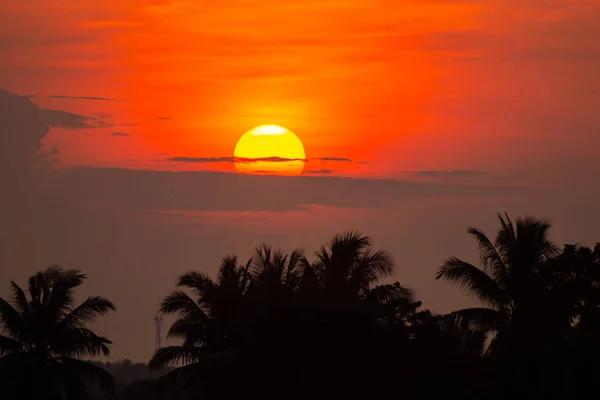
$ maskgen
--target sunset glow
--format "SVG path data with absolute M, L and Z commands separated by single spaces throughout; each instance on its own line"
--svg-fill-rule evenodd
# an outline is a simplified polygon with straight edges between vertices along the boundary
M 264 242 L 288 252 L 301 247 L 309 259 L 335 233 L 355 229 L 372 237 L 378 248 L 389 249 L 398 268 L 397 280 L 416 289 L 419 298 L 436 315 L 473 305 L 451 286 L 431 279 L 448 255 L 477 261 L 477 246 L 463 233 L 468 225 L 493 233 L 497 226 L 496 212 L 551 219 L 554 238 L 559 245 L 576 240 L 591 246 L 599 239 L 600 169 L 600 0 L 111 0 L 0 0 L 0 297 L 10 295 L 8 281 L 24 282 L 41 268 L 55 263 L 87 272 L 94 284 L 76 296 L 107 294 L 121 310 L 102 323 L 115 344 L 113 357 L 147 361 L 155 346 L 152 319 L 162 298 L 182 272 L 197 269 L 216 279 L 222 255 L 236 254 L 243 265 L 249 250 Z

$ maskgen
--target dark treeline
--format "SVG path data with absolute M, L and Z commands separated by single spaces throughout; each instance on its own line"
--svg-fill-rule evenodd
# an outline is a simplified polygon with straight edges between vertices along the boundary
M 499 216 L 500 227 L 495 238 L 488 238 L 480 229 L 468 228 L 479 248 L 480 261 L 473 264 L 451 256 L 439 269 L 434 278 L 454 283 L 476 298 L 481 306 L 438 316 L 423 308 L 412 289 L 399 283 L 385 284 L 396 268 L 388 252 L 374 248 L 369 238 L 355 231 L 337 235 L 308 259 L 300 249 L 287 254 L 263 244 L 246 263 L 228 255 L 222 261 L 215 280 L 198 270 L 180 275 L 176 289 L 165 297 L 159 312 L 177 316 L 167 335 L 179 339 L 179 345 L 160 348 L 147 364 L 157 375 L 117 389 L 107 366 L 80 360 L 109 352 L 110 341 L 93 333 L 86 325 L 116 307 L 104 297 L 91 297 L 76 305 L 72 294 L 86 277 L 79 271 L 52 267 L 31 277 L 26 290 L 11 281 L 12 297 L 0 300 L 0 350 L 1 394 L 3 399 L 101 399 L 92 386 L 121 399 L 224 399 L 248 397 L 266 399 L 351 398 L 550 399 L 585 398 L 598 392 L 600 365 L 600 244 L 593 249 L 572 245 L 557 247 L 549 238 L 549 222 L 527 217 L 511 221 L 507 215 Z

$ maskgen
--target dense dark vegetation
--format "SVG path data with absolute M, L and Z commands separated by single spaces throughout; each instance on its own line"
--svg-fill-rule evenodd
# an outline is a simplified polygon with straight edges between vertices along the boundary
M 412 290 L 398 283 L 382 283 L 396 270 L 389 253 L 373 248 L 369 238 L 353 231 L 338 235 L 317 251 L 311 263 L 300 249 L 287 254 L 264 245 L 256 249 L 253 258 L 242 264 L 233 256 L 224 257 L 215 280 L 195 270 L 178 277 L 177 288 L 164 299 L 159 312 L 177 316 L 168 334 L 181 340 L 179 345 L 159 349 L 150 360 L 149 367 L 160 373 L 152 380 L 131 382 L 115 391 L 119 399 L 205 399 L 250 397 L 265 399 L 350 398 L 551 399 L 582 398 L 598 392 L 600 346 L 600 244 L 593 249 L 570 244 L 560 249 L 549 240 L 549 222 L 528 217 L 512 221 L 506 216 L 499 216 L 500 227 L 494 241 L 477 229 L 468 229 L 479 247 L 480 261 L 475 265 L 451 256 L 438 271 L 436 279 L 449 281 L 464 288 L 482 305 L 440 316 L 423 309 Z M 79 359 L 101 353 L 108 354 L 110 341 L 93 333 L 86 324 L 115 307 L 103 297 L 92 297 L 75 306 L 72 292 L 86 278 L 78 271 L 52 267 L 30 278 L 27 291 L 11 282 L 13 294 L 9 302 L 0 298 L 0 321 L 5 334 L 0 339 L 2 399 L 86 399 L 86 393 L 100 399 L 92 387 L 98 387 L 110 395 L 116 390 L 108 368 Z

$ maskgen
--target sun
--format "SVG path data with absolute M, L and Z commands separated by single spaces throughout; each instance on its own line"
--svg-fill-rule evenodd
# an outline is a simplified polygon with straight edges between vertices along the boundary
M 234 151 L 235 167 L 238 172 L 244 173 L 290 175 L 301 175 L 304 169 L 306 155 L 302 142 L 294 133 L 287 129 L 277 125 L 261 125 L 246 132 L 238 141 Z

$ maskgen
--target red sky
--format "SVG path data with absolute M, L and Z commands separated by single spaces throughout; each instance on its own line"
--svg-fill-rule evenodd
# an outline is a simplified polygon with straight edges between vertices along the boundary
M 177 274 L 192 267 L 213 271 L 220 257 L 236 251 L 243 259 L 261 239 L 288 248 L 304 245 L 309 253 L 334 232 L 349 228 L 363 229 L 394 254 L 403 271 L 398 278 L 416 287 L 426 306 L 441 312 L 468 302 L 456 289 L 432 282 L 435 269 L 446 256 L 475 253 L 463 230 L 468 225 L 480 225 L 493 233 L 495 212 L 506 210 L 516 215 L 531 213 L 553 218 L 558 242 L 600 240 L 597 180 L 600 142 L 600 23 L 600 3 L 596 0 L 326 0 L 221 0 L 0 1 L 0 88 L 24 96 L 42 110 L 41 118 L 51 125 L 47 132 L 16 124 L 13 111 L 26 107 L 11 96 L 0 113 L 0 132 L 6 136 L 2 172 L 8 176 L 34 159 L 27 135 L 42 140 L 43 150 L 54 160 L 50 174 L 2 201 L 6 218 L 20 228 L 1 237 L 5 251 L 0 261 L 14 266 L 0 272 L 0 282 L 23 279 L 32 271 L 56 262 L 89 270 L 97 288 L 123 304 L 119 316 L 110 317 L 127 327 L 115 332 L 115 355 L 146 360 L 152 337 L 132 346 L 132 337 L 142 337 L 161 296 L 171 288 Z M 308 158 L 349 159 L 345 161 L 308 161 L 307 170 L 323 170 L 321 178 L 244 179 L 228 174 L 159 174 L 151 171 L 235 171 L 231 162 L 169 162 L 167 157 L 230 158 L 237 140 L 247 129 L 271 122 L 293 130 L 304 144 Z M 139 280 L 140 292 L 153 295 L 131 300 L 124 280 Z M 43 190 L 45 199 L 29 190 Z M 14 219 L 18 209 L 26 220 Z M 260 189 L 275 195 L 253 194 Z

